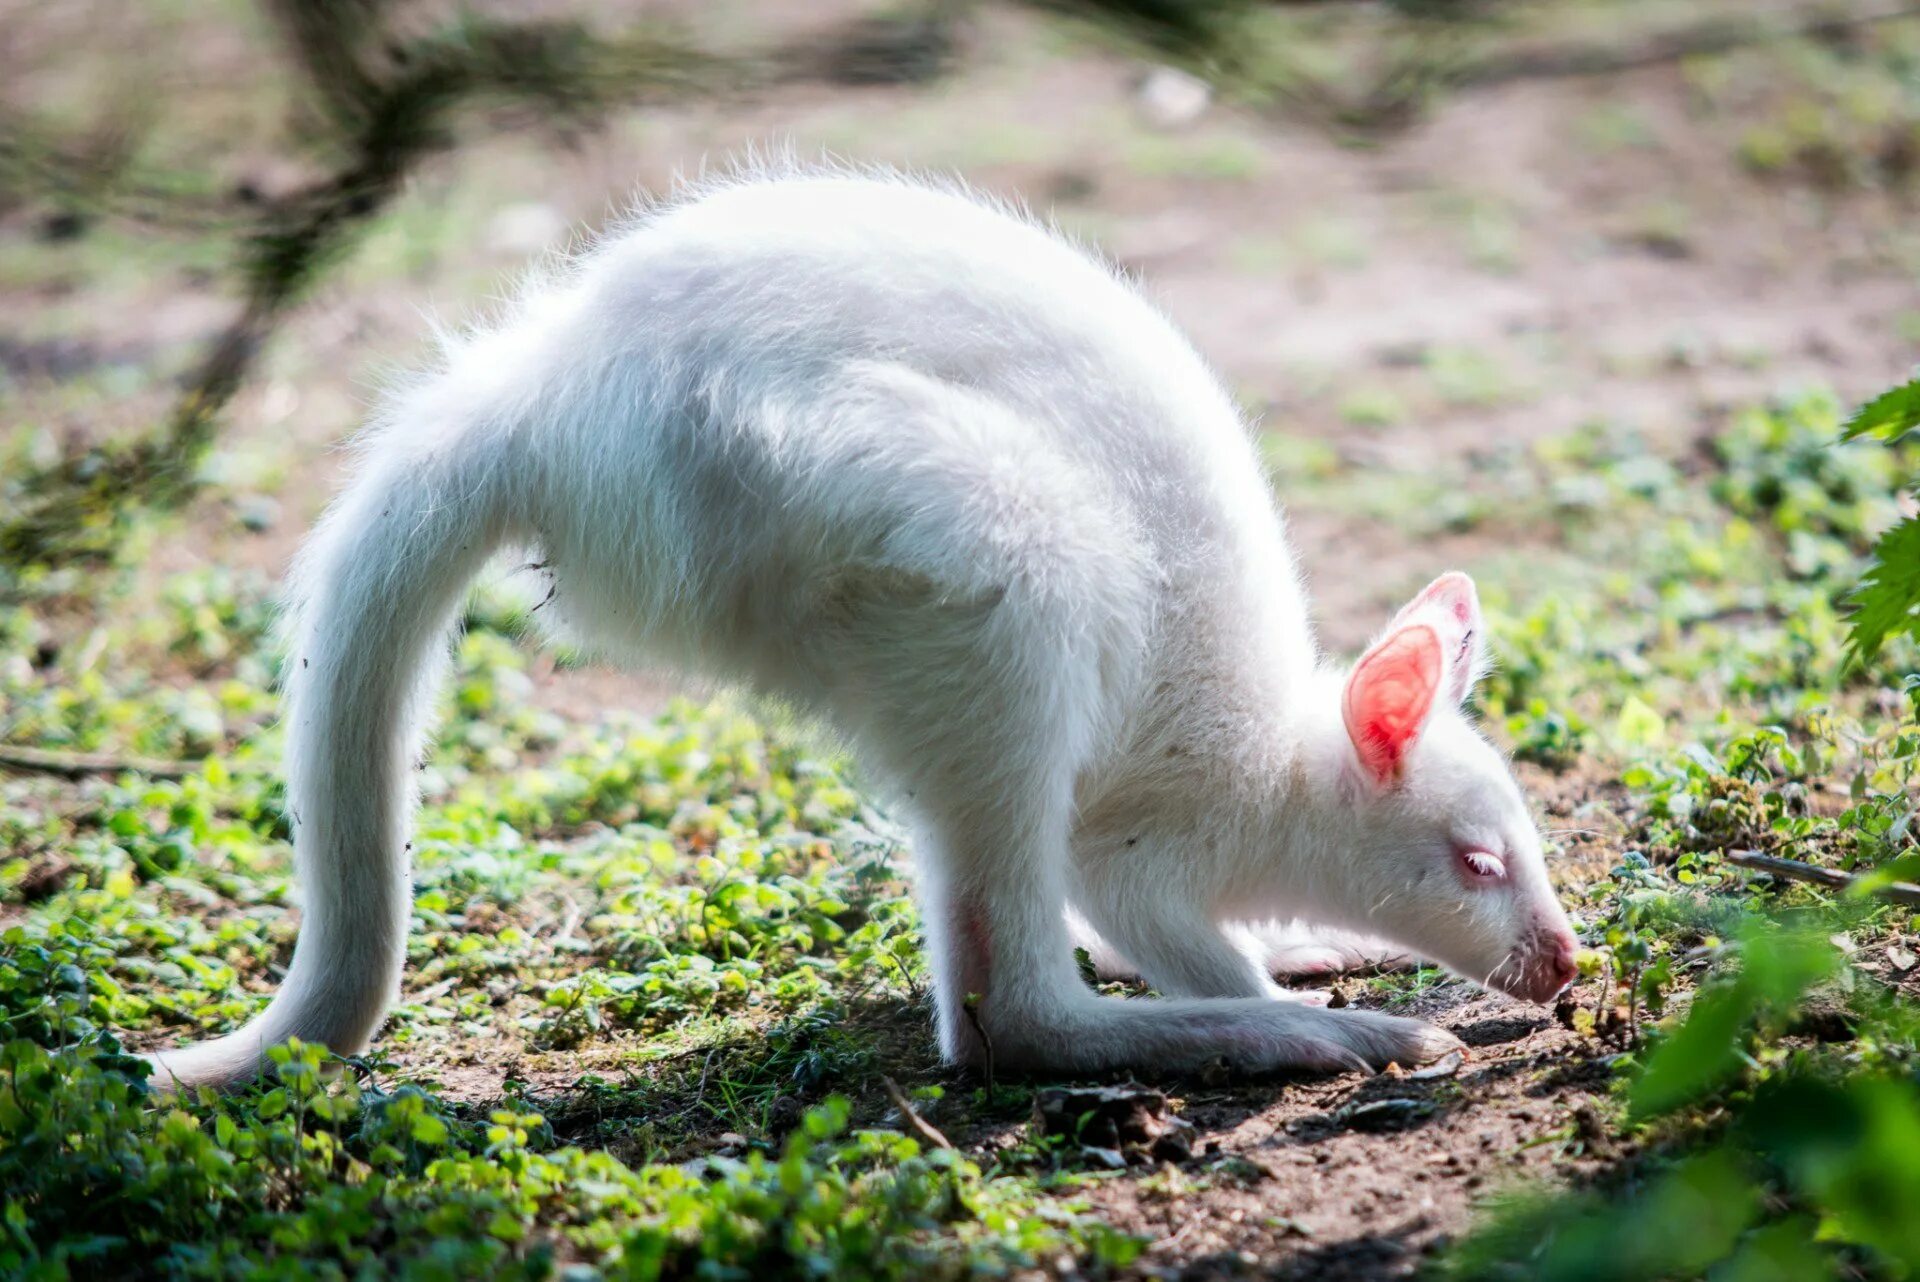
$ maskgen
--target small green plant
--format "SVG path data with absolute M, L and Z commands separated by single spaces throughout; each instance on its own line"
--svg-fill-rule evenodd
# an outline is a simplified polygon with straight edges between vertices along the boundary
M 1484 407 L 1499 404 L 1515 397 L 1521 390 L 1512 373 L 1495 357 L 1479 349 L 1460 347 L 1437 347 L 1428 352 L 1425 359 L 1426 370 L 1436 393 L 1449 405 L 1465 407 Z
M 1404 401 L 1388 388 L 1370 387 L 1350 393 L 1340 402 L 1339 412 L 1344 422 L 1360 427 L 1383 427 L 1392 426 L 1405 421 L 1408 412 Z
M 1874 656 L 1890 637 L 1905 636 L 1920 639 L 1920 517 L 1908 515 L 1881 534 L 1872 547 L 1870 565 L 1852 599 L 1849 640 L 1853 657 L 1857 662 Z M 1904 441 L 1920 426 L 1920 379 L 1890 390 L 1861 408 L 1845 426 L 1846 439 L 1873 437 L 1893 445 Z
M 1623 856 L 1606 882 L 1588 889 L 1602 910 L 1593 931 L 1629 1009 L 1618 1090 L 1642 1155 L 1584 1193 L 1513 1200 L 1448 1257 L 1450 1277 L 1544 1279 L 1727 1277 L 1909 1276 L 1920 1264 L 1920 1237 L 1897 1206 L 1920 1191 L 1920 1091 L 1909 1068 L 1920 1048 L 1920 1022 L 1900 995 L 1846 963 L 1853 941 L 1903 929 L 1907 918 L 1876 900 L 1877 891 L 1920 870 L 1913 832 L 1915 757 L 1920 754 L 1920 678 L 1908 676 L 1872 731 L 1830 711 L 1807 711 L 1796 726 L 1761 726 L 1629 767 L 1621 780 L 1637 793 L 1648 849 Z M 1804 401 L 1738 421 L 1716 446 L 1724 466 L 1714 490 L 1729 508 L 1784 535 L 1789 558 L 1797 535 L 1834 549 L 1803 572 L 1821 582 L 1849 568 L 1864 574 L 1850 628 L 1855 655 L 1871 655 L 1892 635 L 1907 633 L 1920 590 L 1901 576 L 1905 519 L 1889 526 L 1885 500 L 1907 476 L 1907 457 L 1817 443 L 1828 409 Z M 1853 418 L 1846 435 L 1898 442 L 1920 421 L 1920 388 L 1911 384 L 1872 403 Z M 1769 849 L 1802 876 L 1776 882 L 1774 901 L 1728 895 L 1741 881 L 1729 853 Z M 1845 806 L 1814 804 L 1817 780 L 1850 776 Z

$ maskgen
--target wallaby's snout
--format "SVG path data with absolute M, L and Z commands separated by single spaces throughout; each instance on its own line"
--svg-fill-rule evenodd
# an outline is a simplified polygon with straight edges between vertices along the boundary
M 1544 924 L 1516 950 L 1517 961 L 1512 982 L 1501 982 L 1497 975 L 1494 985 L 1511 996 L 1542 1004 L 1548 1002 L 1573 983 L 1578 974 L 1577 960 L 1578 942 L 1571 929 L 1563 922 Z

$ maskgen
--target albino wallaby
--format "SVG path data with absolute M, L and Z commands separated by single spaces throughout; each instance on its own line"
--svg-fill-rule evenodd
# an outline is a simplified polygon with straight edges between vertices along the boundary
M 1172 324 L 1116 273 L 1029 219 L 954 190 L 894 176 L 765 166 L 650 211 L 529 292 L 497 327 L 449 342 L 441 368 L 391 398 L 366 440 L 360 474 L 314 534 L 297 566 L 286 696 L 288 792 L 306 918 L 284 986 L 261 1016 L 229 1037 L 154 1056 L 161 1084 L 238 1083 L 258 1072 L 265 1046 L 293 1036 L 349 1054 L 367 1046 L 398 992 L 408 927 L 411 773 L 462 591 L 498 549 L 522 546 L 549 567 L 567 634 L 600 653 L 751 687 L 823 716 L 910 813 L 944 1054 L 1040 1071 L 1199 1066 L 1219 1056 L 1248 1071 L 1422 1062 L 1458 1044 L 1429 1023 L 1285 1000 L 1242 923 L 1303 920 L 1380 937 L 1515 996 L 1546 1001 L 1573 978 L 1575 939 L 1550 887 L 1537 831 L 1507 765 L 1458 710 L 1486 661 L 1474 585 L 1449 573 L 1415 597 L 1349 672 L 1320 663 L 1296 566 L 1249 434 L 1229 395 Z M 1130 1000 L 1095 995 L 1075 969 L 1070 910 L 1166 997 Z

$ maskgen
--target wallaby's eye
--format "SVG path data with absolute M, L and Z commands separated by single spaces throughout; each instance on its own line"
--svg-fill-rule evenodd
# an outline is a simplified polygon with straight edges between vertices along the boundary
M 1463 849 L 1458 856 L 1467 874 L 1476 879 L 1493 880 L 1504 878 L 1506 874 L 1506 866 L 1501 858 L 1484 849 Z

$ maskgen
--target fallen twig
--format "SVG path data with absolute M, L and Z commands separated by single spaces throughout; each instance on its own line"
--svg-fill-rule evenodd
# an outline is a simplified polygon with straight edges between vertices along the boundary
M 1885 3 L 1845 12 L 1816 6 L 1806 11 L 1756 12 L 1741 10 L 1708 18 L 1694 25 L 1653 35 L 1645 43 L 1627 47 L 1580 45 L 1560 48 L 1528 49 L 1491 56 L 1461 70 L 1452 78 L 1455 84 L 1482 86 L 1523 79 L 1578 77 L 1608 75 L 1727 52 L 1750 45 L 1826 35 L 1849 29 L 1920 17 L 1920 6 L 1902 3 Z
M 989 1097 L 993 1094 L 995 1084 L 994 1055 L 992 1043 L 977 1012 L 978 996 L 970 993 L 962 1005 L 963 1012 L 974 1032 L 980 1039 L 984 1053 L 984 1072 L 986 1089 Z
M 1849 890 L 1861 877 L 1836 870 L 1822 868 L 1811 864 L 1749 850 L 1737 850 L 1724 853 L 1727 861 L 1741 867 L 1765 872 L 1775 876 L 1819 885 L 1838 890 Z M 1894 882 L 1872 888 L 1871 892 L 1905 905 L 1920 906 L 1920 885 L 1906 882 Z
M 42 773 L 71 778 L 80 778 L 93 775 L 133 772 L 157 778 L 181 778 L 196 773 L 204 763 L 197 760 L 170 760 L 100 753 L 81 753 L 14 745 L 0 745 L 0 768 L 25 773 Z
M 954 1147 L 944 1134 L 924 1119 L 916 1110 L 900 1086 L 889 1076 L 882 1075 L 881 1082 L 889 1100 L 900 1114 L 903 1127 L 908 1134 L 925 1146 L 940 1149 L 950 1149 Z

